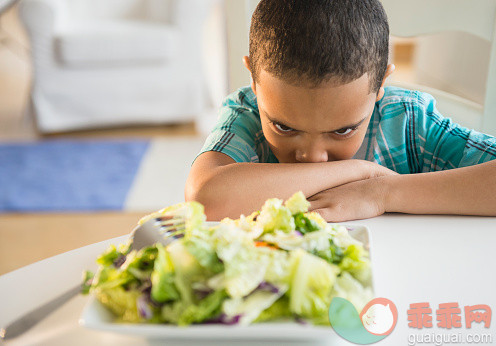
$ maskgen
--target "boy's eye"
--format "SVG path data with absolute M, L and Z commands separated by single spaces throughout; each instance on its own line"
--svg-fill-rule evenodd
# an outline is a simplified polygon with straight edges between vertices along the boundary
M 285 125 L 277 123 L 273 122 L 275 123 L 273 123 L 276 129 L 282 132 L 289 132 L 294 131 L 293 129 Z
M 345 128 L 347 129 L 343 129 L 335 131 L 334 133 L 340 136 L 345 136 L 350 134 L 355 130 L 357 129 L 355 128 Z

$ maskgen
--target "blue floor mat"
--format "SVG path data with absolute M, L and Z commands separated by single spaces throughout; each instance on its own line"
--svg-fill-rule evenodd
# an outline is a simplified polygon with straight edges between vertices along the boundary
M 126 196 L 149 144 L 149 141 L 137 140 L 87 140 L 83 141 L 67 140 L 51 140 L 42 142 L 13 144 L 0 144 L 0 212 L 79 211 L 122 210 Z

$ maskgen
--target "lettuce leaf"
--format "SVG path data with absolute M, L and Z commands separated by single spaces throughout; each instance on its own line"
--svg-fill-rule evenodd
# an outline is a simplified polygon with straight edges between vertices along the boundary
M 357 311 L 361 311 L 366 304 L 373 298 L 373 293 L 371 287 L 365 287 L 348 272 L 343 272 L 336 280 L 333 288 L 332 297 L 341 297 L 351 302 L 355 307 Z
M 293 250 L 293 273 L 292 282 L 290 288 L 290 310 L 297 315 L 310 318 L 316 318 L 327 313 L 331 298 L 331 293 L 339 268 L 329 263 L 318 257 L 308 253 L 301 249 Z
M 311 232 L 316 231 L 320 229 L 320 226 L 313 220 L 309 218 L 303 213 L 299 213 L 295 215 L 294 214 L 295 225 L 295 229 L 301 233 L 301 234 L 305 234 Z
M 156 244 L 158 254 L 154 264 L 154 268 L 151 277 L 152 286 L 151 289 L 151 297 L 154 301 L 162 303 L 167 301 L 180 299 L 180 297 L 174 283 L 174 269 L 172 261 L 169 254 L 164 248 L 162 244 Z
M 99 256 L 96 261 L 99 264 L 103 266 L 109 266 L 113 264 L 116 259 L 123 255 L 122 253 L 117 250 L 116 246 L 112 244 L 108 247 L 106 251 Z
M 215 317 L 221 313 L 222 304 L 227 297 L 225 290 L 219 290 L 213 292 L 196 304 L 189 304 L 184 301 L 176 301 L 171 304 L 164 305 L 162 308 L 161 317 L 166 322 L 184 326 L 194 323 L 200 323 Z
M 262 311 L 258 317 L 253 322 L 261 322 L 279 319 L 291 318 L 293 315 L 289 308 L 289 298 L 285 295 L 281 297 L 270 306 L 266 309 Z
M 137 300 L 141 293 L 137 290 L 125 290 L 121 285 L 109 288 L 98 288 L 93 291 L 99 301 L 113 312 L 118 317 L 119 321 L 125 322 L 138 323 L 143 320 L 138 313 Z
M 248 325 L 258 318 L 262 311 L 268 308 L 283 295 L 287 288 L 287 287 L 280 287 L 278 291 L 274 292 L 259 290 L 255 291 L 245 298 L 231 298 L 225 301 L 223 305 L 223 311 L 228 317 L 241 316 L 239 320 L 239 325 Z
M 288 199 L 286 200 L 284 204 L 286 208 L 288 208 L 292 215 L 294 215 L 308 212 L 308 210 L 310 206 L 310 204 L 306 199 L 303 193 L 304 192 L 299 191 L 294 194 Z
M 240 248 L 236 255 L 228 261 L 224 261 L 225 272 L 219 274 L 211 280 L 209 280 L 209 284 L 212 288 L 217 289 L 224 288 L 230 297 L 235 298 L 240 298 L 246 296 L 256 288 L 264 280 L 269 260 L 266 256 L 263 256 L 261 251 L 250 251 L 246 248 Z
M 223 271 L 224 267 L 213 247 L 208 241 L 196 237 L 192 237 L 185 240 L 184 245 L 187 251 L 196 258 L 196 259 L 203 268 L 215 274 Z
M 83 281 L 81 285 L 81 294 L 88 294 L 90 291 L 93 279 L 95 275 L 94 273 L 88 270 L 87 270 L 83 272 Z
M 178 320 L 178 325 L 188 325 L 194 323 L 200 323 L 210 319 L 220 314 L 221 312 L 222 304 L 227 297 L 227 293 L 223 290 L 219 290 L 213 292 L 203 299 L 197 304 L 189 305 L 182 313 Z
M 343 254 L 342 260 L 339 264 L 340 270 L 348 272 L 351 274 L 363 284 L 368 285 L 370 284 L 371 277 L 370 262 L 368 257 L 368 253 L 362 245 L 356 244 L 350 244 L 346 249 Z
M 264 232 L 271 232 L 277 229 L 282 230 L 287 232 L 292 231 L 295 229 L 294 219 L 290 210 L 282 204 L 282 200 L 276 198 L 272 198 L 267 200 L 263 206 L 260 213 L 257 218 L 257 224 L 263 228 Z
M 187 305 L 194 303 L 194 296 L 192 286 L 193 282 L 200 281 L 204 281 L 204 271 L 195 257 L 188 252 L 181 241 L 177 241 L 168 245 L 166 248 L 169 254 L 175 272 L 174 279 L 174 284 L 180 295 L 181 299 Z
M 315 249 L 311 251 L 310 252 L 319 257 L 325 260 L 330 263 L 338 265 L 340 264 L 344 256 L 344 253 L 342 249 L 333 242 L 335 241 L 332 238 L 328 239 L 329 243 L 328 247 L 324 249 Z

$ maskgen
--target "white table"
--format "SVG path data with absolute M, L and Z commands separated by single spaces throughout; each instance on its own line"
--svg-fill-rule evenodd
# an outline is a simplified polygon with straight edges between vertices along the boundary
M 348 224 L 365 224 L 371 231 L 371 242 L 372 262 L 376 285 L 376 296 L 385 297 L 393 301 L 398 309 L 398 320 L 395 330 L 379 345 L 407 345 L 409 334 L 459 334 L 465 337 L 469 334 L 491 334 L 493 343 L 496 343 L 496 321 L 492 321 L 491 328 L 486 329 L 477 324 L 470 329 L 466 329 L 462 312 L 463 328 L 447 330 L 437 327 L 435 311 L 440 303 L 458 302 L 462 310 L 465 305 L 488 304 L 496 314 L 496 217 L 421 216 L 389 214 L 375 218 L 353 222 Z M 5 324 L 33 307 L 79 282 L 83 270 L 95 268 L 94 259 L 111 243 L 122 243 L 127 237 L 119 237 L 62 254 L 30 265 L 0 277 L 0 326 Z M 89 330 L 78 326 L 78 318 L 88 298 L 81 296 L 71 300 L 22 336 L 7 343 L 9 345 L 100 345 L 107 344 L 136 345 L 154 343 L 149 340 Z M 432 316 L 434 327 L 418 331 L 408 327 L 407 311 L 410 303 L 429 302 L 433 312 Z M 216 341 L 210 345 L 233 345 L 232 340 L 224 343 Z

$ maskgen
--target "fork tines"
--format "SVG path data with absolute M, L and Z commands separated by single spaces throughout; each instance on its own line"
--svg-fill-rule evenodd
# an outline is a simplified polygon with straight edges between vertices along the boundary
M 167 235 L 171 235 L 176 232 L 181 232 L 185 230 L 185 222 L 184 218 L 175 216 L 161 216 L 156 218 L 155 218 L 157 227 L 158 226 L 160 226 L 159 231 L 162 234 Z

